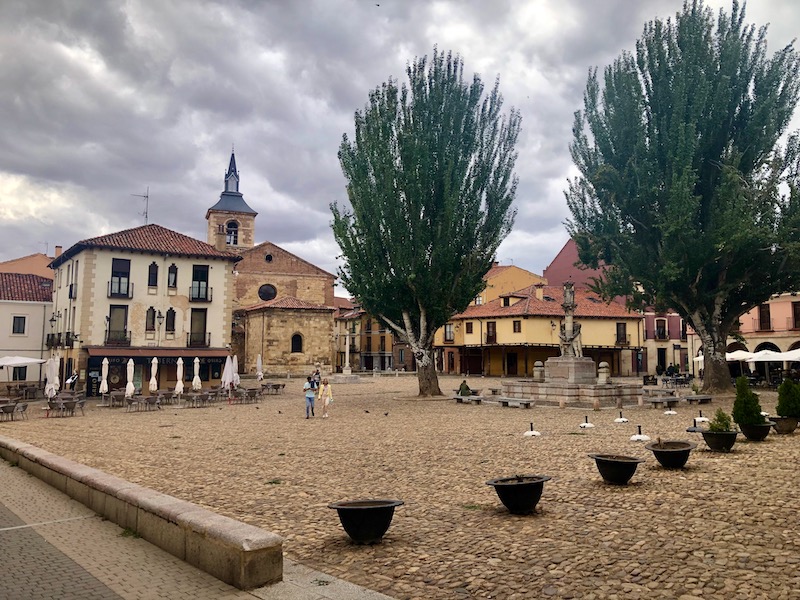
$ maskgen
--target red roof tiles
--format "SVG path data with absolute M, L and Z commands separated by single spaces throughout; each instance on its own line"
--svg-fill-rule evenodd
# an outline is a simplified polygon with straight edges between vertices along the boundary
M 252 305 L 243 309 L 248 312 L 270 308 L 299 310 L 317 310 L 334 311 L 335 307 L 314 304 L 291 296 L 284 296 Z
M 219 251 L 209 244 L 155 224 L 150 224 L 139 227 L 80 241 L 75 244 L 52 262 L 50 266 L 54 269 L 67 260 L 87 248 L 95 248 L 169 254 L 180 256 L 211 258 L 217 258 L 236 261 L 242 258 L 232 253 Z
M 8 301 L 31 302 L 52 302 L 52 290 L 53 280 L 33 274 L 0 273 L 0 300 Z
M 470 306 L 463 312 L 454 316 L 453 319 L 463 319 L 493 317 L 532 316 L 561 317 L 565 314 L 562 307 L 563 299 L 563 287 L 555 286 L 543 286 L 543 300 L 536 298 L 536 286 L 534 285 L 482 305 Z M 621 302 L 613 301 L 609 304 L 603 301 L 594 293 L 586 289 L 575 287 L 575 299 L 576 305 L 575 314 L 576 318 L 638 318 L 638 314 L 628 311 Z M 511 306 L 503 306 L 503 300 L 505 297 L 512 299 Z

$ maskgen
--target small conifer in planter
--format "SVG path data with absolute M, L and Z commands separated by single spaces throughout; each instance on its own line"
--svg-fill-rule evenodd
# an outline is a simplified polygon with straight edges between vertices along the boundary
M 708 429 L 702 431 L 703 438 L 711 451 L 724 452 L 729 452 L 735 443 L 738 433 L 733 427 L 731 417 L 720 408 L 718 408 L 713 418 L 709 423 Z
M 750 389 L 748 380 L 743 376 L 736 379 L 736 395 L 733 406 L 732 413 L 733 418 L 748 440 L 755 441 L 762 441 L 766 438 L 773 423 L 764 418 L 758 395 Z
M 800 385 L 796 384 L 790 379 L 786 378 L 781 384 L 778 389 L 778 402 L 775 410 L 780 417 L 774 418 L 776 432 L 784 434 L 792 433 L 797 427 L 800 416 Z

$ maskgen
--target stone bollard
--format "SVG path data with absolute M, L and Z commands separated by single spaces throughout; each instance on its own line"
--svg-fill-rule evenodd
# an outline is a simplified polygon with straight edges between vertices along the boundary
M 598 379 L 597 381 L 598 385 L 611 384 L 610 368 L 609 364 L 604 361 L 599 363 L 598 370 Z
M 535 361 L 533 369 L 533 380 L 536 382 L 544 382 L 545 376 L 545 370 L 542 361 Z

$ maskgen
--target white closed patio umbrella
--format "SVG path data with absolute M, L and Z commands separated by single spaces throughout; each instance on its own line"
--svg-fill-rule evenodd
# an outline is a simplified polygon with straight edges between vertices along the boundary
M 177 380 L 174 392 L 177 394 L 183 394 L 184 390 L 184 384 L 183 380 L 184 376 L 184 363 L 182 357 L 178 357 L 177 364 L 176 376 Z
M 264 380 L 263 379 L 263 367 L 261 354 L 258 354 L 257 359 L 256 370 L 257 368 L 256 376 L 258 381 Z
M 99 388 L 99 393 L 102 395 L 107 394 L 109 390 L 108 385 L 108 381 L 109 363 L 107 357 L 104 357 L 102 362 L 101 371 L 101 382 Z
M 193 378 L 192 383 L 192 389 L 195 391 L 200 391 L 202 388 L 202 383 L 199 375 L 200 365 L 199 357 L 195 357 L 193 362 L 194 370 Z
M 135 392 L 135 387 L 133 382 L 134 374 L 134 363 L 131 357 L 127 363 L 127 381 L 125 391 L 125 398 L 132 398 Z
M 149 388 L 150 392 L 156 392 L 158 389 L 157 372 L 158 374 L 158 361 L 156 357 L 154 357 L 151 362 L 151 377 L 149 383 Z
M 231 357 L 227 356 L 225 364 L 223 370 L 220 384 L 224 389 L 229 390 L 233 382 L 232 364 Z
M 240 384 L 240 377 L 238 373 L 238 359 L 237 355 L 233 355 L 232 360 L 232 365 L 233 381 L 234 387 L 238 387 Z
M 58 359 L 52 357 L 46 361 L 46 373 L 47 383 L 45 389 L 45 395 L 51 399 L 57 394 L 60 384 L 58 376 Z

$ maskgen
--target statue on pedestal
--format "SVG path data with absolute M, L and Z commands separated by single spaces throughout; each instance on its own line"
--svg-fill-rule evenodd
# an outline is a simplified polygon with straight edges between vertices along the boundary
M 565 356 L 582 357 L 581 328 L 580 324 L 574 323 L 573 319 L 576 306 L 574 292 L 574 283 L 570 281 L 564 284 L 564 301 L 562 305 L 565 315 L 565 322 L 561 326 L 559 335 L 561 356 Z

